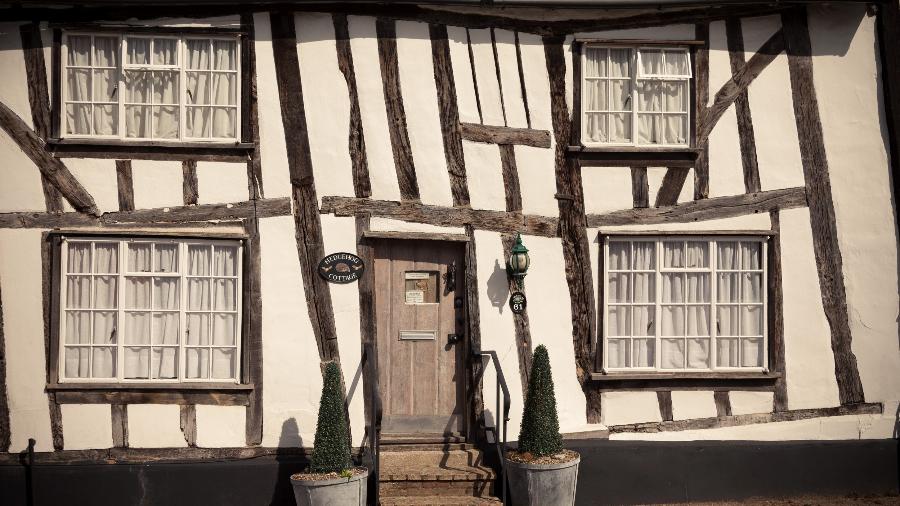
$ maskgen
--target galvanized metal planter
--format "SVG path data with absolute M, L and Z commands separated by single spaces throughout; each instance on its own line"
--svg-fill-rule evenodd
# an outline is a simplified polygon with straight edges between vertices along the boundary
M 368 469 L 366 472 L 346 478 L 338 478 L 327 480 L 303 480 L 291 478 L 295 499 L 298 506 L 326 506 L 330 505 L 341 506 L 366 506 L 367 498 L 367 485 Z
M 555 464 L 531 464 L 512 461 L 507 459 L 505 463 L 510 486 L 511 497 L 513 506 L 573 506 L 575 501 L 578 467 L 580 460 L 580 456 L 570 462 Z

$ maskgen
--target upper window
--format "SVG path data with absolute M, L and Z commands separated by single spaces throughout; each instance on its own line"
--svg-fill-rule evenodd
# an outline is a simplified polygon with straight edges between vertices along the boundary
M 607 237 L 604 243 L 604 366 L 605 370 L 681 370 L 764 369 L 767 363 L 766 326 L 766 243 L 764 237 Z
M 238 241 L 212 240 L 166 240 L 99 238 L 65 238 L 62 243 L 60 259 L 60 381 L 117 382 L 239 381 L 241 310 L 241 247 Z
M 108 32 L 99 34 L 65 33 L 62 47 L 63 76 L 62 83 L 63 117 L 61 123 L 62 137 L 176 141 L 237 141 L 240 121 L 239 96 L 239 46 L 237 36 L 217 37 L 144 35 Z
M 654 48 L 613 46 L 609 47 L 587 44 L 582 49 L 582 143 L 587 146 L 654 146 L 685 147 L 690 145 L 690 89 L 691 71 L 690 56 L 687 48 Z

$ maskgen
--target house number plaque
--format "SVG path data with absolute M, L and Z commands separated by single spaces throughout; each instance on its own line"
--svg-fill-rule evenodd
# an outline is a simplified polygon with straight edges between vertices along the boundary
M 356 255 L 351 253 L 342 252 L 331 254 L 323 258 L 320 262 L 317 269 L 320 277 L 331 283 L 344 284 L 350 283 L 359 279 L 363 273 L 365 268 L 363 260 Z
M 527 300 L 525 294 L 521 292 L 517 291 L 511 294 L 509 302 L 509 306 L 514 314 L 522 314 L 525 310 L 527 306 Z

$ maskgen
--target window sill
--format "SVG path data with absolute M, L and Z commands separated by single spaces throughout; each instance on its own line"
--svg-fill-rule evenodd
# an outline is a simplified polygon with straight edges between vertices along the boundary
M 586 146 L 567 146 L 567 157 L 577 160 L 582 167 L 599 166 L 652 166 L 681 167 L 688 168 L 693 167 L 700 153 L 699 149 L 688 147 L 646 147 L 624 146 L 590 147 Z
M 249 405 L 249 395 L 254 391 L 254 385 L 248 384 L 220 383 L 201 383 L 160 383 L 156 384 L 142 383 L 51 383 L 46 386 L 47 392 L 54 394 L 58 403 L 88 403 L 139 404 L 143 403 L 164 404 L 203 404 L 226 405 Z
M 628 372 L 594 373 L 591 374 L 591 379 L 595 381 L 651 380 L 676 379 L 729 379 L 734 380 L 743 379 L 747 380 L 770 379 L 775 380 L 783 375 L 777 372 L 750 372 L 728 371 L 726 372 L 650 372 L 632 373 Z
M 55 157 L 138 159 L 165 160 L 240 161 L 246 161 L 252 153 L 256 145 L 252 143 L 236 142 L 184 142 L 162 141 L 130 141 L 118 139 L 77 139 L 49 139 L 46 144 Z
M 591 379 L 599 391 L 636 390 L 741 390 L 772 391 L 776 381 L 783 376 L 781 372 L 757 372 L 724 371 L 720 372 L 647 372 L 631 373 L 625 372 L 605 373 L 599 372 L 591 373 Z

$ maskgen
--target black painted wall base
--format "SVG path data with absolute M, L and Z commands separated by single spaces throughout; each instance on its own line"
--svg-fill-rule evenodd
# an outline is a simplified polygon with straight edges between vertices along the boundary
M 588 505 L 682 502 L 759 497 L 781 497 L 804 494 L 839 495 L 851 494 L 897 494 L 900 489 L 897 440 L 786 442 L 703 441 L 693 442 L 652 442 L 585 440 L 567 442 L 567 446 L 583 454 L 578 483 L 577 505 Z M 147 505 L 174 506 L 232 505 L 239 506 L 294 505 L 289 476 L 308 465 L 302 457 L 286 456 L 224 462 L 132 465 L 121 464 L 55 465 L 35 466 L 33 473 L 34 506 L 66 505 L 115 506 Z M 25 470 L 22 466 L 0 466 L 0 506 L 29 506 Z

